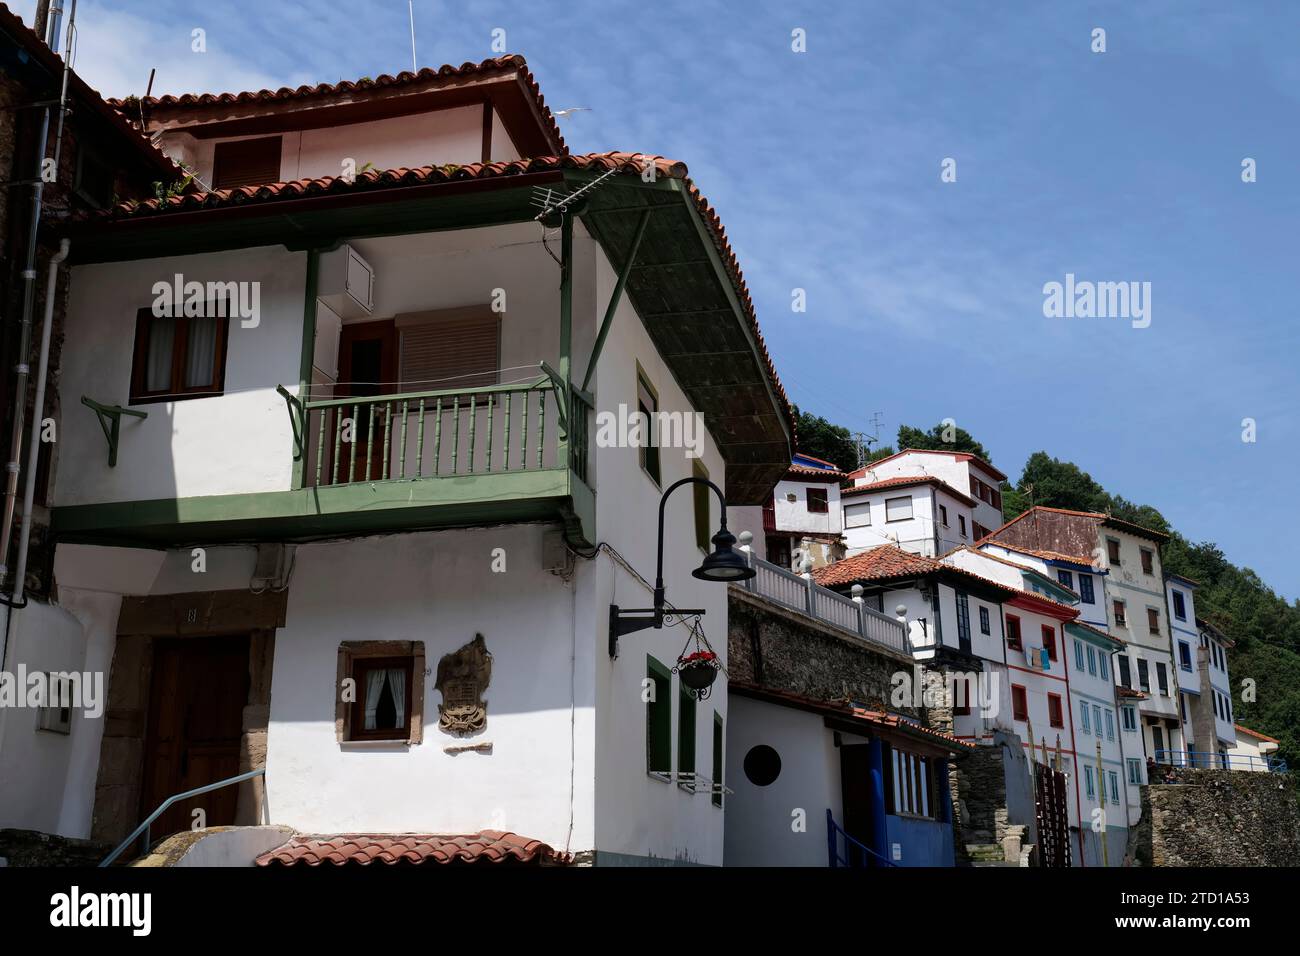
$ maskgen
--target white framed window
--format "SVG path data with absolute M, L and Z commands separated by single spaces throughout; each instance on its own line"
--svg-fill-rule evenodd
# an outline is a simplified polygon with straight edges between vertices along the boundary
M 908 520 L 913 517 L 913 510 L 912 497 L 908 495 L 885 500 L 886 522 Z
M 1128 758 L 1126 762 L 1128 769 L 1128 779 L 1130 783 L 1137 785 L 1141 784 L 1141 766 L 1140 761 L 1136 758 Z
M 849 528 L 871 526 L 871 502 L 864 502 L 844 506 L 845 526 Z
M 1137 731 L 1136 709 L 1131 705 L 1126 705 L 1121 709 L 1122 721 L 1122 726 L 1125 731 Z

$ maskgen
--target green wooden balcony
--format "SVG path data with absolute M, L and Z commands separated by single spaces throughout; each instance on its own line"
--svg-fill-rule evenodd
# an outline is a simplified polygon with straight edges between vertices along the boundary
M 295 540 L 338 535 L 391 532 L 531 520 L 561 520 L 572 541 L 590 544 L 594 537 L 594 493 L 589 483 L 591 403 L 579 390 L 565 390 L 558 374 L 543 363 L 538 377 L 512 384 L 360 396 L 299 398 L 280 387 L 292 425 L 293 487 L 282 491 L 54 507 L 54 529 L 60 540 L 157 546 L 249 540 Z

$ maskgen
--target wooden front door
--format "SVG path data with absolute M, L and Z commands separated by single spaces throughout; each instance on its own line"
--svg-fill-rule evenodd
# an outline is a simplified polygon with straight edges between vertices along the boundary
M 145 744 L 140 820 L 145 818 L 170 796 L 238 775 L 243 710 L 249 694 L 249 636 L 232 636 L 159 639 L 155 641 Z M 238 786 L 228 786 L 173 805 L 150 828 L 154 844 L 167 835 L 193 826 L 193 809 L 203 809 L 205 826 L 231 825 L 235 822 Z
M 398 340 L 394 321 L 386 320 L 345 325 L 341 329 L 339 349 L 339 379 L 335 391 L 336 397 L 365 397 L 396 393 L 398 389 Z M 371 430 L 369 406 L 357 405 L 353 433 L 354 439 L 349 448 L 340 450 L 340 472 L 351 477 L 342 480 L 360 481 L 377 479 L 382 473 L 382 436 L 386 417 L 381 406 L 375 409 L 374 426 L 378 449 L 368 447 Z M 344 417 L 353 417 L 353 406 L 345 406 Z M 368 450 L 370 475 L 366 475 Z

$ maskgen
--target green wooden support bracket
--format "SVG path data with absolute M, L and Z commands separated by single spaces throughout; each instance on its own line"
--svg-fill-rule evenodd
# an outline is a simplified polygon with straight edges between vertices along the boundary
M 650 210 L 646 209 L 639 218 L 635 233 L 605 312 L 601 326 L 587 365 L 581 388 L 585 392 L 588 388 L 598 360 L 613 322 L 614 316 L 633 268 L 640 245 L 646 231 L 650 217 Z
M 81 403 L 94 411 L 108 443 L 109 449 L 108 466 L 116 467 L 119 441 L 121 416 L 125 414 L 141 419 L 146 419 L 148 413 L 118 406 L 107 406 L 82 395 Z
M 567 433 L 567 420 L 568 398 L 564 380 L 561 374 L 546 362 L 542 361 L 538 364 L 546 379 L 550 381 L 555 392 L 559 425 L 562 430 Z
M 300 462 L 303 454 L 303 445 L 302 434 L 299 427 L 300 419 L 305 427 L 306 417 L 303 403 L 282 385 L 277 385 L 276 390 L 285 400 L 289 414 L 295 443 L 295 449 L 294 462 Z
M 311 384 L 315 346 L 319 276 L 320 248 L 308 249 L 304 290 L 303 319 L 303 336 L 300 359 L 299 395 L 308 397 Z M 304 486 L 305 457 L 303 453 L 301 433 L 305 435 L 307 427 L 305 408 L 300 401 L 298 405 L 300 427 L 295 430 L 295 439 L 298 451 L 294 458 L 292 487 L 296 489 Z

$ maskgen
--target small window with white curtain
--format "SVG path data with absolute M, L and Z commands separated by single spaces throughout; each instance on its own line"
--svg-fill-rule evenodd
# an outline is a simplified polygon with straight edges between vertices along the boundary
M 130 397 L 130 404 L 189 399 L 221 395 L 224 390 L 227 337 L 232 305 L 228 300 L 217 299 L 204 303 L 199 315 L 155 315 L 153 308 L 141 308 L 137 315 Z
M 422 741 L 425 660 L 423 642 L 389 641 L 345 641 L 339 646 L 338 679 L 335 719 L 336 739 L 340 742 L 396 742 L 415 744 Z
M 352 739 L 407 739 L 410 715 L 412 668 L 410 658 L 358 659 L 354 672 L 357 710 L 353 714 Z

